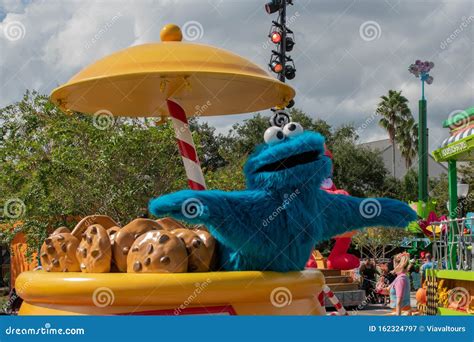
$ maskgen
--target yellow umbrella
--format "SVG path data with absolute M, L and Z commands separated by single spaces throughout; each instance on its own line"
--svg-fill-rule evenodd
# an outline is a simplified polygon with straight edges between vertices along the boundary
M 210 46 L 185 42 L 181 42 L 181 33 L 176 25 L 167 25 L 162 29 L 161 36 L 162 42 L 131 47 L 112 54 L 88 66 L 75 75 L 65 84 L 55 89 L 50 98 L 62 108 L 91 114 L 101 110 L 107 110 L 115 116 L 155 116 L 168 115 L 166 100 L 172 97 L 177 100 L 189 116 L 194 116 L 197 106 L 204 106 L 209 100 L 210 104 L 201 115 L 224 115 L 258 111 L 275 106 L 285 106 L 296 94 L 291 87 L 271 77 L 260 67 L 248 60 L 225 50 Z
M 290 86 L 271 77 L 263 69 L 246 59 L 225 50 L 205 45 L 183 42 L 180 28 L 171 24 L 165 26 L 160 32 L 161 43 L 147 44 L 131 47 L 112 54 L 90 65 L 71 78 L 67 83 L 53 90 L 50 98 L 64 110 L 72 110 L 92 114 L 105 112 L 115 116 L 143 117 L 148 116 L 171 116 L 191 188 L 205 188 L 205 183 L 188 126 L 186 117 L 197 116 L 225 115 L 258 111 L 276 106 L 284 107 L 293 99 L 295 92 Z

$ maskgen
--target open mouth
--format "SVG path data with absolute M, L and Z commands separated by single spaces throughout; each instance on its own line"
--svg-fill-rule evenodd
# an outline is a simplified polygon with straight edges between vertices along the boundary
M 296 166 L 310 163 L 317 160 L 320 154 L 318 151 L 309 151 L 298 154 L 290 156 L 272 163 L 264 165 L 257 170 L 256 173 L 263 172 L 270 172 L 279 171 L 291 168 Z

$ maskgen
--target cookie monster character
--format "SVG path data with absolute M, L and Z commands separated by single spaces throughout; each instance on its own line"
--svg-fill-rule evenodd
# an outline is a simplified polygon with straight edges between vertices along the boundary
M 331 173 L 331 159 L 325 156 L 323 136 L 315 132 L 303 132 L 301 125 L 295 122 L 289 122 L 283 127 L 271 126 L 264 134 L 265 144 L 260 145 L 248 159 L 244 168 L 247 186 L 247 190 L 226 192 L 218 190 L 184 190 L 162 196 L 151 201 L 149 207 L 151 213 L 157 216 L 169 216 L 194 224 L 205 224 L 219 243 L 219 253 L 220 269 L 232 271 L 253 270 L 262 270 L 284 272 L 303 269 L 313 247 L 320 242 L 342 233 L 371 226 L 405 227 L 410 222 L 416 219 L 416 214 L 406 203 L 386 198 L 362 198 L 328 193 L 320 188 L 321 184 Z

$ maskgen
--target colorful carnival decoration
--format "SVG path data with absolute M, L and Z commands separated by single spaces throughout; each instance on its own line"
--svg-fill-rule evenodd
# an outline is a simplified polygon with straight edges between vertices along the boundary
M 458 184 L 457 170 L 456 165 L 458 161 L 474 161 L 474 133 L 470 128 L 474 121 L 474 106 L 463 111 L 455 111 L 450 114 L 447 120 L 443 121 L 443 127 L 450 129 L 451 137 L 444 140 L 439 149 L 432 152 L 437 162 L 448 162 L 449 209 L 449 223 L 448 250 L 448 264 L 453 269 L 457 263 L 457 252 L 458 244 L 454 243 L 459 234 L 464 235 L 466 219 L 461 218 L 462 222 L 456 219 L 463 214 L 460 210 L 462 207 L 458 201 L 458 188 L 461 188 L 462 184 Z M 468 195 L 468 187 L 464 196 Z M 465 238 L 458 241 L 466 242 Z M 468 219 L 467 224 L 472 223 Z M 471 253 L 464 253 L 467 256 Z
M 425 235 L 430 238 L 435 238 L 446 231 L 447 227 L 446 224 L 442 224 L 441 222 L 446 221 L 447 217 L 444 215 L 438 217 L 435 212 L 431 211 L 426 220 L 418 220 L 418 224 L 420 228 Z
M 443 123 L 443 127 L 450 129 L 450 137 L 444 140 L 439 148 L 433 152 L 436 162 L 448 162 L 448 171 L 449 215 L 442 223 L 446 228 L 446 233 L 441 232 L 440 236 L 435 237 L 433 245 L 433 253 L 436 269 L 428 273 L 428 278 L 434 284 L 438 283 L 437 287 L 428 285 L 428 297 L 427 314 L 454 315 L 467 315 L 472 314 L 472 298 L 474 298 L 474 279 L 473 275 L 474 259 L 473 249 L 474 239 L 472 232 L 472 219 L 469 213 L 465 213 L 464 202 L 470 196 L 468 185 L 460 183 L 457 174 L 457 162 L 474 161 L 474 133 L 472 129 L 474 117 L 474 107 L 461 111 L 453 111 Z

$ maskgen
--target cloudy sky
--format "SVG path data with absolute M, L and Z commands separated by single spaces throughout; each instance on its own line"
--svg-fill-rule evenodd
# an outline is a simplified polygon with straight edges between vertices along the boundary
M 297 70 L 296 78 L 288 82 L 297 90 L 296 105 L 314 117 L 323 119 L 336 126 L 345 123 L 353 123 L 358 128 L 363 142 L 387 137 L 373 115 L 379 97 L 390 89 L 401 89 L 410 102 L 411 111 L 417 116 L 417 101 L 420 95 L 420 82 L 407 72 L 407 68 L 415 59 L 430 60 L 435 63 L 433 84 L 427 87 L 430 145 L 433 150 L 448 133 L 440 126 L 450 113 L 474 106 L 474 0 L 429 1 L 403 0 L 295 0 L 288 12 L 289 27 L 295 32 L 296 45 L 291 54 L 295 61 Z M 52 89 L 64 82 L 86 65 L 113 52 L 130 46 L 159 40 L 159 32 L 163 25 L 170 22 L 189 27 L 188 37 L 198 43 L 211 44 L 239 54 L 266 68 L 271 53 L 267 35 L 271 21 L 277 15 L 267 15 L 263 7 L 266 0 L 193 0 L 130 0 L 126 1 L 112 0 L 0 0 L 0 107 L 18 101 L 27 88 L 49 94 Z M 221 131 L 226 131 L 233 123 L 246 119 L 247 114 L 206 119 Z

